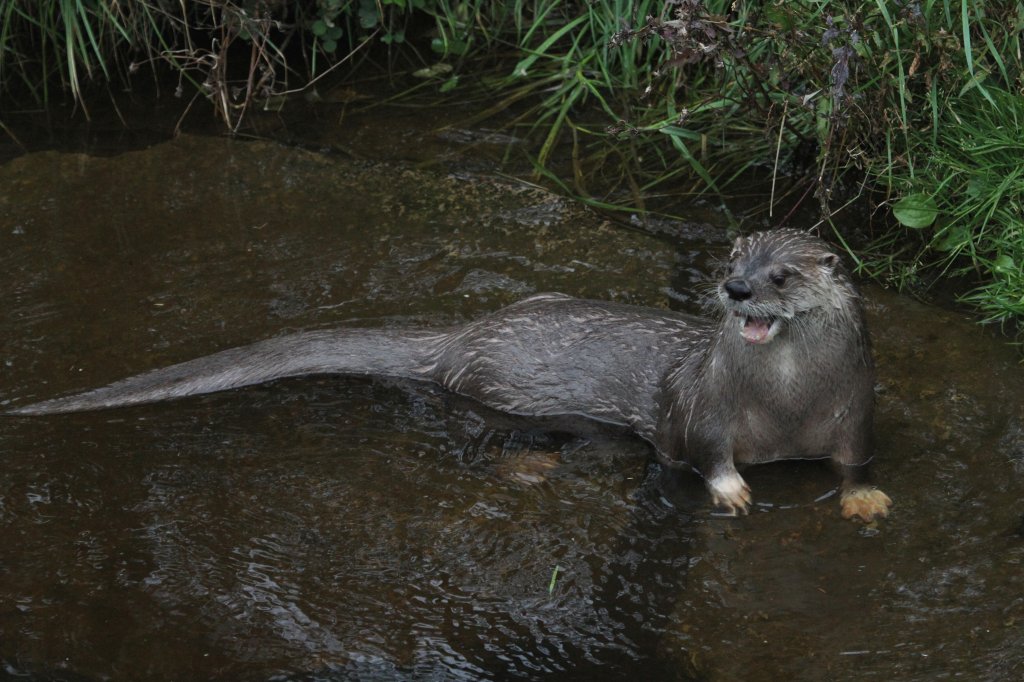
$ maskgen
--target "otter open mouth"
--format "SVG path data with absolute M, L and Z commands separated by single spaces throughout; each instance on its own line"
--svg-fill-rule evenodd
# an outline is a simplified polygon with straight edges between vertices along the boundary
M 738 311 L 733 314 L 742 318 L 743 324 L 741 330 L 741 335 L 747 342 L 757 344 L 764 344 L 770 342 L 778 332 L 781 326 L 780 318 L 761 318 L 741 315 Z

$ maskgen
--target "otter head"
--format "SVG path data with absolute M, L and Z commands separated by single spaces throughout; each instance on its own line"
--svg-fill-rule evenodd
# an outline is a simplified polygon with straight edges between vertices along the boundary
M 769 344 L 784 329 L 812 321 L 816 316 L 837 314 L 846 310 L 848 298 L 854 293 L 837 255 L 820 239 L 795 229 L 781 229 L 747 235 L 736 240 L 723 278 L 718 287 L 718 298 L 726 313 L 726 331 L 736 331 L 746 342 L 754 344 Z

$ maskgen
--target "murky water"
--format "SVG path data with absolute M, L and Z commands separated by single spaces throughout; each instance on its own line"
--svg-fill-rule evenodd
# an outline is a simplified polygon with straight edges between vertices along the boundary
M 960 317 L 870 288 L 871 318 L 880 368 L 876 476 L 897 504 L 890 519 L 869 528 L 840 520 L 831 471 L 815 463 L 766 465 L 746 472 L 759 505 L 746 519 L 713 518 L 698 480 L 660 472 L 643 442 L 595 426 L 537 423 L 505 417 L 427 386 L 351 379 L 302 379 L 159 405 L 56 417 L 0 419 L 0 676 L 45 679 L 418 679 L 740 679 L 1019 679 L 1024 664 L 1024 374 L 1012 351 Z M 448 325 L 543 289 L 656 306 L 694 307 L 700 274 L 722 245 L 656 238 L 608 224 L 565 200 L 490 176 L 355 161 L 269 144 L 188 137 L 106 159 L 51 152 L 22 156 L 0 167 L 0 405 L 24 404 L 286 331 L 342 325 Z M 691 225 L 682 234 L 715 234 L 707 225 Z

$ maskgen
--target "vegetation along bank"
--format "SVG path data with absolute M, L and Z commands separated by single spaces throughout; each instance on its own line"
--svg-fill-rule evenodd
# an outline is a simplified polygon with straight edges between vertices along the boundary
M 74 99 L 82 116 L 89 116 L 89 93 L 130 87 L 151 74 L 175 73 L 182 101 L 208 101 L 225 126 L 240 132 L 254 107 L 287 106 L 287 96 L 384 66 L 401 87 L 440 99 L 489 93 L 492 103 L 480 116 L 514 107 L 513 125 L 531 130 L 536 172 L 582 200 L 609 210 L 659 210 L 672 196 L 701 194 L 728 200 L 756 179 L 766 188 L 759 206 L 768 224 L 779 225 L 810 205 L 851 249 L 861 274 L 917 291 L 943 280 L 985 319 L 1020 333 L 1024 316 L 1024 85 L 1021 51 L 1024 2 L 1007 0 L 853 1 L 602 0 L 570 2 L 551 0 L 373 0 L 138 2 L 0 0 L 0 94 L 6 112 Z M 845 207 L 867 205 L 869 219 L 856 229 L 832 223 Z M 0 114 L 0 131 L 16 136 Z

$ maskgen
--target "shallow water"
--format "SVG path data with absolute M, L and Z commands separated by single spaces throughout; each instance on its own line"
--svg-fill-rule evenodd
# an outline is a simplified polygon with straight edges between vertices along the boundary
M 1024 663 L 1024 375 L 1011 350 L 960 316 L 869 288 L 870 314 L 879 367 L 876 476 L 897 504 L 891 518 L 867 527 L 840 520 L 831 471 L 817 463 L 773 464 L 747 471 L 758 506 L 746 519 L 717 519 L 694 477 L 660 472 L 644 443 L 600 427 L 514 420 L 424 385 L 331 378 L 300 379 L 162 405 L 44 418 L 0 418 L 0 676 L 45 679 L 614 679 L 645 674 L 654 679 L 1018 679 Z M 360 161 L 270 144 L 189 137 L 106 158 L 43 151 L 0 165 L 0 336 L 3 367 L 0 405 L 24 404 L 287 331 L 343 325 L 450 325 L 541 290 L 695 310 L 700 276 L 726 244 L 697 239 L 719 231 L 705 224 L 679 226 L 683 239 L 658 238 L 612 225 L 563 199 L 485 174 Z

